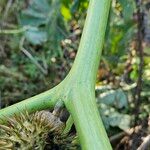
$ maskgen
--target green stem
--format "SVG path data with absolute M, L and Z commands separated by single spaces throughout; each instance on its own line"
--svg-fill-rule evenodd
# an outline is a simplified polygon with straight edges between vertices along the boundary
M 70 112 L 73 118 L 82 147 L 82 149 L 91 150 L 110 150 L 111 146 L 102 122 L 100 118 L 95 99 L 95 82 L 102 49 L 107 22 L 109 11 L 111 0 L 91 0 L 89 6 L 88 13 L 85 24 L 78 52 L 72 69 L 71 70 L 69 75 L 70 81 L 67 79 L 68 83 L 66 86 L 70 87 L 70 91 L 66 95 L 65 103 L 67 108 Z M 71 88 L 70 84 L 73 84 L 73 87 Z
M 23 110 L 25 106 L 28 111 L 31 112 L 52 107 L 53 107 L 57 100 L 59 99 L 64 102 L 72 117 L 75 124 L 81 145 L 83 150 L 110 150 L 112 149 L 110 144 L 105 130 L 97 109 L 95 98 L 95 82 L 102 49 L 107 22 L 111 0 L 91 0 L 89 6 L 88 13 L 79 48 L 74 64 L 69 74 L 57 87 L 51 90 L 37 96 L 14 105 L 4 109 L 0 110 L 0 120 L 4 116 L 8 116 L 18 113 Z
M 65 130 L 64 128 L 63 134 L 66 134 L 70 132 L 68 131 L 70 131 L 72 126 L 74 122 L 73 121 L 72 116 L 69 116 L 68 121 L 67 119 Z
M 89 6 L 89 8 L 87 14 L 88 14 L 86 19 L 84 28 L 79 48 L 73 67 L 71 71 L 71 77 L 73 73 L 74 74 L 75 74 L 81 82 L 88 82 L 92 83 L 95 88 L 95 84 L 96 76 L 97 72 L 101 54 L 102 49 L 103 45 L 104 38 L 106 27 L 109 10 L 111 0 L 91 0 Z
M 55 106 L 57 98 L 56 91 L 55 87 L 54 89 L 49 90 L 40 94 L 25 100 L 10 106 L 0 110 L 0 123 L 3 123 L 6 117 L 10 117 L 14 115 L 14 114 L 18 115 L 21 112 L 23 112 L 27 110 L 27 111 L 31 113 L 37 111 L 45 109 L 52 108 Z
M 71 114 L 76 127 L 79 138 L 80 143 L 83 150 L 110 150 L 112 149 L 108 138 L 102 122 L 97 108 L 95 99 L 94 90 L 91 89 L 85 86 L 84 87 L 80 86 L 81 87 L 77 87 L 70 90 L 70 95 L 68 98 L 65 102 L 67 108 Z M 92 93 L 90 92 L 93 91 Z

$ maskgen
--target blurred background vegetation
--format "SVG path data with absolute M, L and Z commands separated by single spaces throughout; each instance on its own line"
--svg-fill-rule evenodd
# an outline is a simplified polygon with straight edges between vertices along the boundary
M 87 0 L 25 0 L 0 0 L 0 107 L 2 108 L 15 103 L 49 89 L 60 82 L 68 73 L 72 65 L 77 52 L 78 47 L 83 28 L 89 1 Z M 97 103 L 109 136 L 116 149 L 124 145 L 123 147 L 131 146 L 129 141 L 137 140 L 136 136 L 142 137 L 150 134 L 150 130 L 148 122 L 150 111 L 150 53 L 150 0 L 142 0 L 139 5 L 136 0 L 113 0 L 108 22 L 103 51 L 97 76 L 96 91 Z M 137 132 L 138 134 L 127 133 L 127 130 L 136 126 L 141 127 Z M 140 144 L 142 142 L 142 138 L 138 138 Z M 116 140 L 120 140 L 119 144 L 115 144 Z M 137 146 L 137 144 L 133 144 L 133 148 Z M 129 140 L 124 140 L 126 136 Z

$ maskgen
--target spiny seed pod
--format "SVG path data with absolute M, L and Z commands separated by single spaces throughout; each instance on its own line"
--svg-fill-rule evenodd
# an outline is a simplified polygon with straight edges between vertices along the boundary
M 77 136 L 71 135 L 72 134 L 68 135 L 67 134 L 65 135 L 59 136 L 55 136 L 54 138 L 54 142 L 57 146 L 58 144 L 60 148 L 61 147 L 62 150 L 75 150 L 80 149 L 79 144 L 78 146 L 78 141 Z
M 75 138 L 74 137 L 76 136 L 62 135 L 63 129 L 64 131 L 65 124 L 61 122 L 59 118 L 53 115 L 51 112 L 47 111 L 40 111 L 30 115 L 27 112 L 23 114 L 22 113 L 18 116 L 16 116 L 12 119 L 8 118 L 7 123 L 6 125 L 0 125 L 0 150 L 42 150 L 48 147 L 48 149 L 53 149 L 54 146 L 59 147 L 59 149 L 66 149 L 69 145 L 70 149 L 75 148 L 75 144 L 73 142 Z M 66 148 L 63 146 L 66 145 Z

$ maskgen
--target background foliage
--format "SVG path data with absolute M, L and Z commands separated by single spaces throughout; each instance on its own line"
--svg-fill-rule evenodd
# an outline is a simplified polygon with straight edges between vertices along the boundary
M 1 0 L 0 3 L 0 57 L 0 107 L 4 107 L 10 105 L 28 97 L 35 95 L 52 87 L 60 82 L 66 75 L 69 71 L 71 67 L 77 51 L 84 23 L 89 0 L 76 0 L 72 1 L 64 0 L 7 0 L 9 1 Z M 98 106 L 109 135 L 111 136 L 123 130 L 125 131 L 131 127 L 135 114 L 133 113 L 135 100 L 134 96 L 136 84 L 139 75 L 138 72 L 140 59 L 137 49 L 137 23 L 136 4 L 134 0 L 113 0 L 109 18 L 102 57 L 97 77 L 96 92 Z M 150 23 L 148 18 L 150 18 L 149 2 L 143 0 L 141 8 L 144 10 L 144 20 L 143 18 L 144 30 L 143 32 L 144 36 L 143 40 L 144 54 L 144 58 L 142 84 L 142 93 L 139 118 L 143 120 L 147 119 L 150 112 L 150 107 L 149 103 L 150 99 L 149 95 L 150 81 L 150 48 L 149 44 L 150 40 Z

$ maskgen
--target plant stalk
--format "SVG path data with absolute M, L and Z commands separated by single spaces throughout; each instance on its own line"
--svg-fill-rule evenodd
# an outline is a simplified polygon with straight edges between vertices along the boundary
M 73 118 L 77 131 L 81 145 L 83 150 L 110 150 L 112 149 L 108 138 L 102 122 L 96 105 L 95 96 L 95 84 L 97 72 L 101 54 L 107 22 L 109 11 L 111 0 L 91 0 L 90 2 L 86 20 L 77 55 L 73 66 L 69 74 L 69 80 L 67 77 L 68 84 L 66 81 L 66 86 L 69 87 L 70 85 L 70 91 L 66 91 L 66 97 L 64 101 L 67 108 L 71 114 Z
M 73 66 L 70 72 L 67 76 L 59 85 L 52 89 L 44 93 L 31 98 L 24 101 L 8 107 L 4 109 L 0 110 L 0 119 L 4 119 L 4 115 L 8 117 L 14 114 L 18 114 L 24 110 L 24 107 L 30 113 L 38 110 L 50 108 L 54 106 L 58 100 L 62 100 L 70 113 L 75 124 L 79 138 L 81 146 L 83 150 L 112 150 L 111 146 L 99 114 L 95 99 L 95 86 L 96 76 L 100 59 L 100 57 L 103 45 L 104 38 L 108 17 L 111 0 L 90 0 L 89 7 L 81 40 L 76 58 Z
M 96 77 L 100 59 L 102 49 L 103 45 L 104 37 L 105 34 L 108 17 L 111 0 L 90 0 L 89 8 L 87 13 L 87 17 L 85 23 L 85 24 L 78 51 L 76 58 L 70 73 L 71 75 L 71 77 L 74 73 L 76 77 L 77 75 L 80 82 L 88 82 L 92 83 L 92 86 L 95 87 L 95 85 Z
M 49 90 L 33 97 L 32 97 L 20 102 L 13 105 L 12 105 L 0 110 L 0 123 L 4 123 L 6 118 L 11 117 L 14 115 L 18 115 L 22 112 L 28 111 L 30 113 L 38 111 L 45 109 L 53 108 L 55 106 L 57 98 L 55 97 L 57 97 L 56 93 L 56 89 L 55 88 L 50 90 Z

